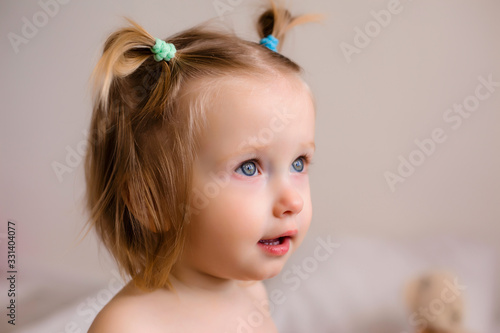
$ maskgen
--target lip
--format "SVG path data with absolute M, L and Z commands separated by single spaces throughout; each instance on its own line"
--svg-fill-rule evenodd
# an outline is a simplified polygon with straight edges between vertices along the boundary
M 295 236 L 298 232 L 297 228 L 292 230 L 289 230 L 283 234 L 272 237 L 266 238 L 262 238 L 262 240 L 267 240 L 274 239 L 282 237 L 291 237 Z
M 291 237 L 288 236 L 284 237 L 283 242 L 277 245 L 272 245 L 264 244 L 259 242 L 257 243 L 260 248 L 269 255 L 274 256 L 282 256 L 286 254 L 289 250 L 290 246 L 290 238 Z
M 261 240 L 271 240 L 281 238 L 283 238 L 280 244 L 274 245 L 267 244 L 259 242 L 257 243 L 260 248 L 269 255 L 274 256 L 283 256 L 288 252 L 290 248 L 291 238 L 295 236 L 298 232 L 298 229 L 293 229 L 275 237 L 268 238 L 264 238 Z
M 292 229 L 294 230 L 290 230 L 274 238 L 286 237 L 289 236 L 291 237 L 294 236 L 298 233 L 298 230 L 296 229 Z

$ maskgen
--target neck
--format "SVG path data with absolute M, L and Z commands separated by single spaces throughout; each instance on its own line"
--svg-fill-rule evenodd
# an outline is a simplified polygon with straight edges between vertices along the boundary
M 203 294 L 212 296 L 215 294 L 226 295 L 235 291 L 237 284 L 237 280 L 226 279 L 207 274 L 207 273 L 199 271 L 178 263 L 174 266 L 170 276 L 171 278 L 171 282 L 175 290 L 185 292 Z

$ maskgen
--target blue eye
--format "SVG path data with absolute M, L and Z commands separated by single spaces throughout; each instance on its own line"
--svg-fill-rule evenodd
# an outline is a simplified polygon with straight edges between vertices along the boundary
M 235 171 L 240 174 L 251 177 L 251 176 L 255 176 L 258 172 L 257 165 L 258 160 L 248 160 L 250 161 L 243 162 Z M 304 171 L 305 166 L 311 164 L 309 156 L 303 155 L 298 158 L 292 163 L 291 167 L 291 171 L 300 173 Z M 242 172 L 237 172 L 240 171 Z
M 257 170 L 256 167 L 255 163 L 251 161 L 247 161 L 249 162 L 245 162 L 236 170 L 242 170 L 243 174 L 247 176 L 253 176 Z
M 302 157 L 297 158 L 292 164 L 293 169 L 298 172 L 299 172 L 303 171 L 304 167 L 304 162 Z

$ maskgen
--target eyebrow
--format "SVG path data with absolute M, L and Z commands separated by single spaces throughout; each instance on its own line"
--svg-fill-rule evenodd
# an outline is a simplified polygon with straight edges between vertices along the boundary
M 250 152 L 262 150 L 268 147 L 268 145 L 252 145 L 250 146 L 246 146 L 245 148 L 234 153 L 232 153 L 220 159 L 217 163 L 219 163 L 230 160 L 236 156 L 245 154 Z M 302 149 L 305 148 L 311 148 L 315 151 L 316 148 L 314 140 L 310 142 L 301 144 L 300 146 Z

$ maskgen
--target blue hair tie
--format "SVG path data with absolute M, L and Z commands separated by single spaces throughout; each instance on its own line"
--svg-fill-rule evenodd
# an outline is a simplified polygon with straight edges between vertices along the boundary
M 277 49 L 276 49 L 279 42 L 277 38 L 276 38 L 271 34 L 266 37 L 261 39 L 259 44 L 263 45 L 269 49 L 275 52 L 277 52 Z
M 173 58 L 176 52 L 176 50 L 175 46 L 171 43 L 167 43 L 161 39 L 155 38 L 156 44 L 150 49 L 154 55 L 154 59 L 158 62 L 163 60 L 168 61 L 172 58 Z

